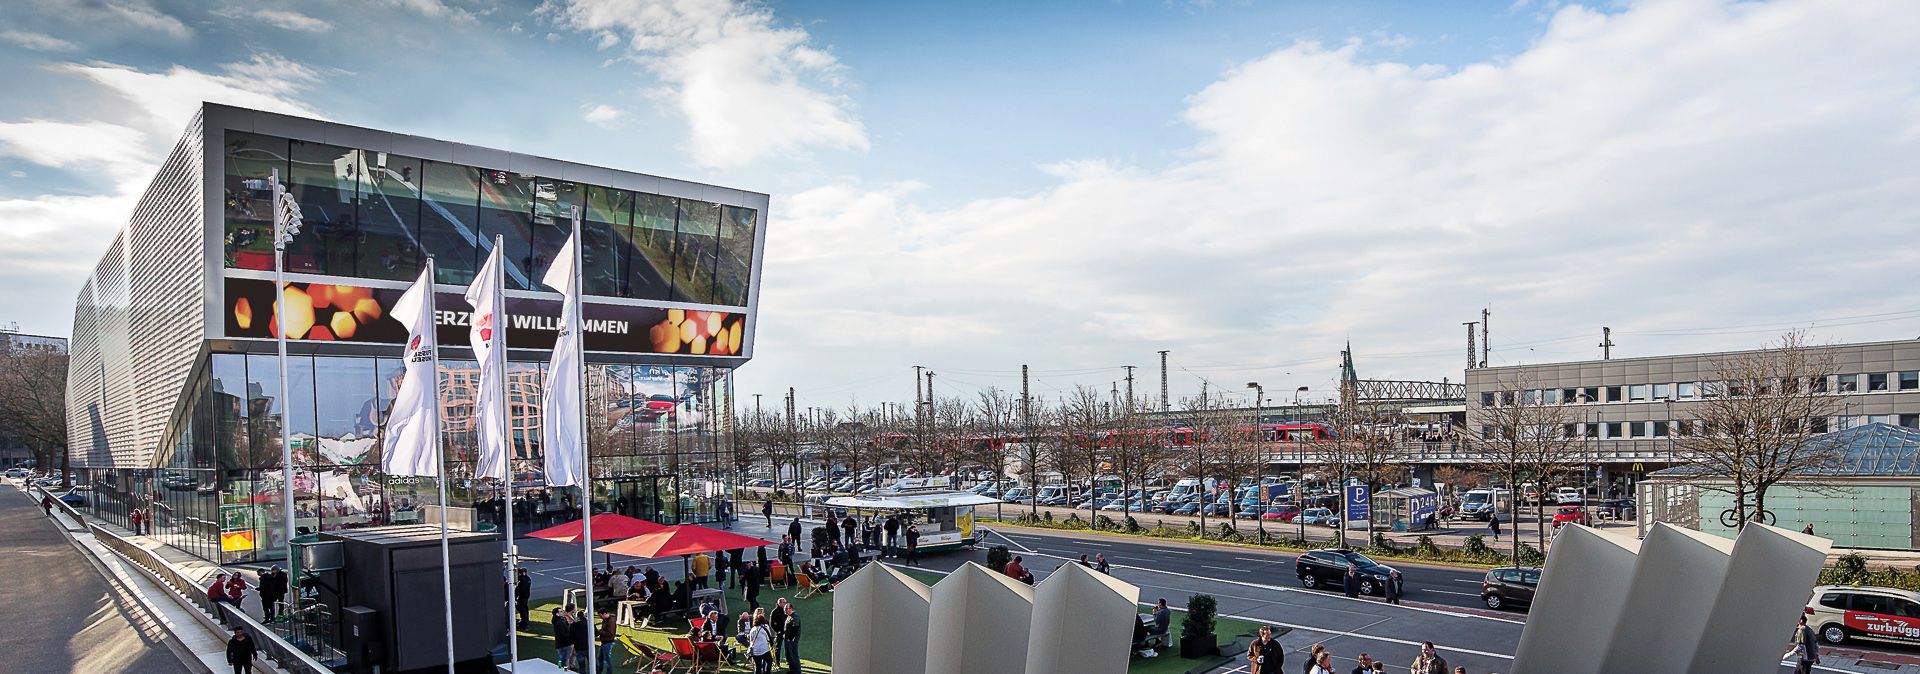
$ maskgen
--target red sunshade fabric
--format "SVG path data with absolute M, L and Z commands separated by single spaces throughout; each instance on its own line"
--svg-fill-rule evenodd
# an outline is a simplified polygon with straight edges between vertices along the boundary
M 737 549 L 752 548 L 776 544 L 774 542 L 696 525 L 681 525 L 596 548 L 602 553 L 644 558 L 661 558 Z
M 667 526 L 649 521 L 610 513 L 593 515 L 592 535 L 595 541 L 621 540 L 664 530 Z M 566 543 L 576 543 L 580 541 L 583 527 L 582 522 L 576 520 L 526 534 L 530 537 Z

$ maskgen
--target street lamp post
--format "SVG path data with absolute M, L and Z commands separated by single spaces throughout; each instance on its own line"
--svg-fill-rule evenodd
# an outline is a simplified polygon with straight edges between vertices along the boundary
M 280 427 L 283 476 L 283 523 L 288 555 L 288 567 L 297 585 L 299 575 L 298 560 L 295 551 L 295 513 L 294 464 L 289 419 L 291 411 L 289 394 L 287 340 L 288 326 L 284 271 L 284 253 L 286 246 L 301 229 L 302 223 L 299 205 L 285 190 L 278 178 L 278 169 L 273 169 L 269 175 L 273 198 L 274 227 L 273 238 L 276 299 L 274 309 L 278 361 L 281 414 Z M 297 592 L 293 604 L 298 605 Z
M 1252 428 L 1252 438 L 1257 444 L 1265 441 L 1261 426 L 1263 421 L 1264 389 L 1258 382 L 1247 382 L 1246 387 L 1256 390 L 1256 402 Z M 1257 505 L 1255 516 L 1258 539 L 1263 545 L 1265 541 L 1264 522 L 1264 512 L 1268 503 L 1265 494 L 1264 486 L 1256 483 L 1255 488 L 1259 491 L 1259 495 L 1254 500 Z M 1264 473 L 1266 453 L 1264 449 L 1260 452 L 1261 462 L 1258 472 Z

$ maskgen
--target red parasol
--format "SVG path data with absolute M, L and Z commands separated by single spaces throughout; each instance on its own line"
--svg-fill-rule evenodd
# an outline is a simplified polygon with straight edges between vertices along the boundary
M 665 530 L 670 527 L 649 521 L 610 513 L 592 515 L 592 534 L 595 541 L 621 540 Z M 583 528 L 582 521 L 576 520 L 525 534 L 529 537 L 568 543 L 576 543 L 580 541 Z
M 596 549 L 604 553 L 646 558 L 657 558 L 692 555 L 701 553 L 775 545 L 774 542 L 696 525 L 680 525 L 603 546 Z

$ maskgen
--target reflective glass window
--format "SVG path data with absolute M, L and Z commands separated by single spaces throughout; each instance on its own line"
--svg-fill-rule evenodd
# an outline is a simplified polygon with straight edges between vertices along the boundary
M 632 243 L 641 253 L 630 260 L 629 273 L 629 296 L 643 299 L 672 300 L 673 250 L 678 212 L 677 199 L 658 195 L 642 194 L 637 197 Z
M 436 280 L 440 283 L 464 285 L 470 282 L 477 268 L 480 232 L 478 209 L 480 174 L 477 169 L 455 164 L 425 161 L 422 170 L 424 175 L 423 194 L 420 211 L 420 238 L 425 254 L 433 257 L 436 264 Z
M 419 237 L 421 160 L 384 152 L 360 151 L 358 211 L 360 242 L 356 267 L 358 277 L 393 280 L 411 280 L 418 275 L 421 252 Z
M 1898 374 L 1898 388 L 1902 391 L 1920 389 L 1920 371 L 1903 371 Z
M 1837 375 L 1837 391 L 1843 393 L 1855 392 L 1859 390 L 1859 375 L 1851 374 Z
M 443 359 L 440 362 L 441 425 L 447 460 L 455 462 L 473 462 L 477 447 L 476 427 L 474 418 L 479 382 L 479 370 L 477 361 Z
M 216 354 L 210 357 L 212 370 L 210 398 L 214 422 L 213 430 L 217 467 L 223 470 L 248 466 L 247 400 L 248 382 L 246 374 L 247 356 L 240 354 Z M 184 486 L 179 480 L 170 487 Z
M 584 187 L 575 183 L 546 178 L 534 178 L 531 255 L 527 269 L 536 286 L 553 263 L 556 256 L 572 234 L 572 207 L 584 205 Z M 582 227 L 584 239 L 587 226 L 583 219 Z M 585 289 L 586 283 L 583 277 L 582 285 Z
M 680 199 L 674 263 L 674 296 L 676 300 L 701 303 L 716 303 L 714 288 L 714 276 L 717 265 L 719 225 L 721 210 L 718 204 L 698 200 Z
M 1868 383 L 1867 387 L 1869 391 L 1885 391 L 1889 390 L 1889 379 L 1887 374 L 1881 373 L 1867 374 Z
M 225 131 L 223 198 L 225 266 L 230 268 L 272 270 L 272 188 L 268 177 L 276 169 L 284 182 L 288 171 L 288 143 L 286 139 L 235 131 Z
M 1656 400 L 1667 400 L 1672 398 L 1672 384 L 1652 384 L 1653 392 L 1653 398 Z
M 753 209 L 726 206 L 720 229 L 720 244 L 716 282 L 716 303 L 735 306 L 745 306 L 747 302 L 755 237 L 757 212 Z
M 288 188 L 300 205 L 303 227 L 286 249 L 286 266 L 291 271 L 352 276 L 355 272 L 358 238 L 355 204 L 358 187 L 358 151 L 329 144 L 291 140 Z
M 631 254 L 631 227 L 634 196 L 632 192 L 588 185 L 582 231 L 585 244 L 582 252 L 584 293 L 592 295 L 627 296 L 627 268 Z
M 480 209 L 481 261 L 490 252 L 496 236 L 503 238 L 507 285 L 511 289 L 544 288 L 538 284 L 540 273 L 530 266 L 532 250 L 532 207 L 534 183 L 532 176 L 497 170 L 481 170 Z

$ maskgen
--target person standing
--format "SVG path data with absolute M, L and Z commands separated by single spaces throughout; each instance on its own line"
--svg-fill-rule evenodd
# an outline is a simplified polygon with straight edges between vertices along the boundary
M 1795 674 L 1810 674 L 1813 670 L 1813 666 L 1819 664 L 1818 639 L 1815 632 L 1807 623 L 1806 617 L 1801 615 L 1792 638 L 1793 650 L 1789 652 L 1788 657 L 1795 660 Z
M 259 579 L 260 584 L 258 592 L 265 620 L 271 621 L 280 613 L 279 606 L 284 599 L 289 589 L 288 575 L 279 565 L 273 565 L 261 572 Z
M 716 506 L 716 514 L 723 525 L 723 528 L 730 530 L 732 521 L 733 509 L 731 502 L 725 499 L 720 499 Z
M 773 674 L 772 666 L 770 628 L 763 609 L 756 609 L 752 626 L 748 634 L 748 653 L 753 663 L 755 674 Z
M 781 662 L 784 640 L 785 626 L 789 615 L 786 610 L 788 606 L 787 599 L 783 597 L 776 600 L 769 617 L 772 642 L 771 654 L 774 667 L 778 668 Z
M 142 534 L 141 528 L 142 520 L 141 511 L 137 508 L 130 510 L 129 517 L 129 524 L 133 534 L 137 536 Z
M 587 658 L 590 642 L 592 628 L 591 617 L 586 608 L 576 608 L 571 613 L 569 624 L 569 638 L 572 648 L 571 666 L 576 671 L 585 672 Z
M 1370 674 L 1373 670 L 1373 666 L 1374 662 L 1367 653 L 1361 653 L 1357 659 L 1357 666 L 1351 672 L 1351 674 Z
M 1348 598 L 1357 598 L 1360 591 L 1361 578 L 1356 564 L 1350 562 L 1343 579 L 1344 592 Z
M 1330 652 L 1322 651 L 1309 669 L 1309 674 L 1337 674 L 1334 668 Z
M 746 569 L 741 572 L 742 582 L 745 587 L 744 595 L 749 606 L 755 609 L 759 609 L 758 599 L 761 582 L 760 572 L 753 564 L 749 563 Z
M 598 614 L 599 618 L 598 627 L 595 634 L 597 654 L 596 666 L 599 674 L 612 674 L 614 667 L 614 648 L 617 644 L 618 632 L 613 613 L 603 611 Z
M 235 609 L 244 613 L 243 603 L 247 586 L 242 574 L 234 573 L 229 577 L 226 588 L 227 600 Z
M 912 526 L 908 526 L 905 533 L 906 539 L 906 563 L 911 566 L 918 566 L 918 546 L 920 535 L 917 529 Z
M 1246 657 L 1249 663 L 1249 674 L 1281 674 L 1284 661 L 1284 650 L 1277 641 L 1273 639 L 1273 630 L 1271 626 L 1262 626 L 1259 631 L 1259 638 L 1251 643 Z
M 1404 591 L 1404 580 L 1401 573 L 1396 569 L 1389 573 L 1388 578 L 1385 583 L 1384 593 L 1387 603 L 1394 604 L 1399 604 L 1402 595 Z
M 704 589 L 708 587 L 709 576 L 712 566 L 711 558 L 705 553 L 700 553 L 693 556 L 690 563 L 692 578 L 692 586 L 697 589 Z
M 897 537 L 900 526 L 899 520 L 894 515 L 889 515 L 885 521 L 883 527 L 885 538 L 882 545 L 884 556 L 893 557 L 897 556 L 896 547 L 898 543 Z
M 1446 660 L 1436 652 L 1431 642 L 1422 642 L 1420 653 L 1410 667 L 1411 674 L 1448 674 L 1449 670 Z
M 771 498 L 767 498 L 763 502 L 761 510 L 766 521 L 766 525 L 770 530 L 772 526 L 772 517 L 774 505 Z
M 1302 674 L 1310 674 L 1321 655 L 1326 652 L 1325 645 L 1316 642 L 1311 648 L 1304 662 L 1303 661 Z
M 781 543 L 778 550 L 778 557 L 781 563 L 786 570 L 790 577 L 795 569 L 794 564 L 794 551 L 795 541 L 789 536 L 783 535 Z
M 783 630 L 782 641 L 789 670 L 788 674 L 801 674 L 801 663 L 798 653 L 801 626 L 797 614 L 797 608 L 790 604 L 783 606 L 787 616 Z
M 563 669 L 570 668 L 571 664 L 573 647 L 570 613 L 572 609 L 572 604 L 564 608 L 556 608 L 552 610 L 551 623 L 555 653 L 555 665 Z
M 253 663 L 258 651 L 257 645 L 245 628 L 235 629 L 226 646 L 226 662 L 233 668 L 233 674 L 251 674 Z
M 732 573 L 735 578 L 734 582 L 744 584 L 746 579 L 745 574 L 746 567 L 750 564 L 745 557 L 745 548 L 732 550 L 729 556 L 732 564 Z
M 799 545 L 799 541 L 801 537 L 802 531 L 801 525 L 796 517 L 790 521 L 788 526 L 787 535 L 791 537 L 796 547 Z
M 51 518 L 51 511 L 53 507 L 53 498 L 49 495 L 43 494 L 41 505 L 46 516 Z
M 1499 519 L 1499 514 L 1496 512 L 1490 514 L 1489 521 L 1489 528 L 1495 541 L 1499 541 L 1501 533 Z
M 716 587 L 724 589 L 729 587 L 729 574 L 730 564 L 728 552 L 724 550 L 716 551 L 716 562 L 714 568 L 716 576 Z
M 1094 569 L 1100 573 L 1110 575 L 1110 564 L 1104 556 L 1104 553 L 1097 553 L 1094 562 Z
M 515 609 L 517 616 L 517 629 L 524 629 L 529 623 L 531 580 L 528 570 L 523 567 L 517 569 L 514 590 Z
M 851 515 L 841 521 L 842 531 L 842 538 L 843 544 L 850 547 L 857 542 L 856 533 L 857 524 L 855 520 L 855 516 Z

